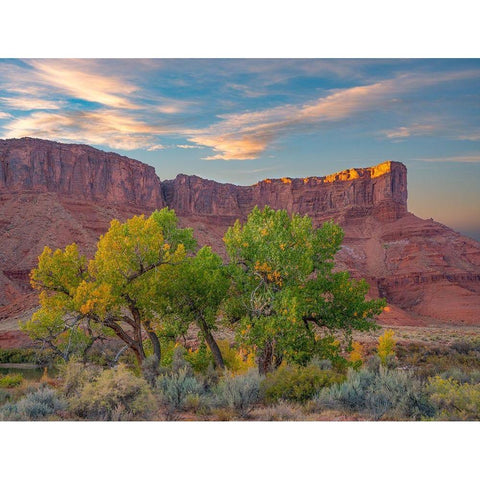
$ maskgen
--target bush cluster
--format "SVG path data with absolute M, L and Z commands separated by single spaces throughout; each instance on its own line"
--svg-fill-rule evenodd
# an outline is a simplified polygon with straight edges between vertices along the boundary
M 0 420 L 18 420 L 23 421 L 47 419 L 58 412 L 66 410 L 67 404 L 65 400 L 58 396 L 56 391 L 47 387 L 43 387 L 35 391 L 30 393 L 15 403 L 7 403 L 0 408 Z
M 23 376 L 20 374 L 6 374 L 8 375 L 0 376 L 0 388 L 13 388 L 18 386 L 22 384 L 23 380 Z
M 69 400 L 71 411 L 82 418 L 90 420 L 131 420 L 135 418 L 147 418 L 155 408 L 155 400 L 145 379 L 136 376 L 122 364 L 115 368 L 104 370 L 98 377 L 85 383 L 77 395 L 72 396 Z
M 304 403 L 309 400 L 321 389 L 329 386 L 342 380 L 343 376 L 330 370 L 323 370 L 318 366 L 313 364 L 305 367 L 294 365 L 282 365 L 275 371 L 268 374 L 262 384 L 262 390 L 266 403 L 274 403 L 280 400 Z
M 260 399 L 260 387 L 262 378 L 259 374 L 257 369 L 251 369 L 244 374 L 235 376 L 227 373 L 220 381 L 215 392 L 216 398 L 216 403 L 220 406 L 229 408 L 235 411 L 242 417 L 246 417 L 251 411 Z
M 315 398 L 316 404 L 322 408 L 346 410 L 350 412 L 363 412 L 375 420 L 384 419 L 420 419 L 424 417 L 432 417 L 435 413 L 435 409 L 428 397 L 422 384 L 408 372 L 388 369 L 382 366 L 377 370 L 363 369 L 359 371 L 350 370 L 344 383 L 332 386 L 321 391 Z
M 432 403 L 436 406 L 439 411 L 438 418 L 446 420 L 480 420 L 480 384 L 462 383 L 454 378 L 443 378 L 437 376 L 429 380 L 428 389 Z

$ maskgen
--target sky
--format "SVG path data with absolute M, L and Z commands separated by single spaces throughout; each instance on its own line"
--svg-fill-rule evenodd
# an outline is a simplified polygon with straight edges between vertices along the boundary
M 117 152 L 153 165 L 161 179 L 173 178 L 179 173 L 193 174 L 223 182 L 248 185 L 265 178 L 321 176 L 348 168 L 372 166 L 387 160 L 403 162 L 408 167 L 409 210 L 423 218 L 432 218 L 480 241 L 480 59 L 378 59 L 114 59 L 2 59 L 0 63 L 0 138 L 34 137 L 71 143 L 85 143 L 104 150 Z

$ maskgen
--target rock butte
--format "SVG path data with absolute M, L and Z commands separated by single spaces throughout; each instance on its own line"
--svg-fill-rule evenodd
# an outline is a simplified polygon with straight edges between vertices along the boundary
M 135 214 L 149 214 L 152 210 L 166 206 L 174 208 L 183 226 L 192 226 L 201 245 L 207 243 L 224 256 L 222 237 L 228 227 L 238 218 L 243 219 L 254 206 L 268 205 L 311 216 L 316 226 L 329 219 L 337 221 L 345 230 L 344 246 L 337 256 L 338 267 L 348 269 L 353 276 L 365 278 L 371 285 L 371 295 L 386 297 L 390 304 L 379 320 L 389 324 L 423 325 L 428 324 L 480 324 L 480 244 L 432 220 L 420 219 L 407 211 L 407 171 L 403 163 L 387 162 L 373 167 L 351 169 L 322 177 L 267 179 L 249 187 L 224 184 L 194 176 L 179 175 L 173 180 L 160 181 L 153 167 L 114 153 L 107 153 L 85 145 L 72 145 L 31 138 L 0 140 L 0 347 L 20 344 L 26 340 L 16 330 L 16 318 L 35 306 L 37 295 L 30 290 L 28 276 L 44 246 L 62 247 L 75 241 L 86 254 L 93 254 L 98 236 L 106 231 L 112 218 L 126 219 Z

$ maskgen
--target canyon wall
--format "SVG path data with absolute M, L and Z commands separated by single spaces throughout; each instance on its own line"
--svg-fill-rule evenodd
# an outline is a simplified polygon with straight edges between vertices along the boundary
M 36 139 L 24 138 L 25 139 L 0 140 L 0 193 L 35 192 L 39 193 L 52 192 L 79 200 L 148 208 L 156 208 L 163 205 L 160 182 L 153 167 L 117 154 L 104 152 L 85 145 L 69 145 Z
M 242 218 L 256 205 L 262 208 L 266 205 L 276 208 L 286 209 L 290 213 L 297 212 L 314 217 L 321 217 L 332 213 L 337 214 L 350 209 L 354 216 L 364 216 L 373 215 L 380 218 L 391 220 L 399 218 L 407 213 L 407 174 L 405 165 L 397 162 L 386 162 L 374 167 L 348 170 L 324 177 L 267 179 L 250 186 L 240 186 L 229 184 L 222 184 L 194 176 L 178 175 L 175 180 L 165 180 L 162 184 L 165 203 L 176 210 L 179 215 L 198 215 Z

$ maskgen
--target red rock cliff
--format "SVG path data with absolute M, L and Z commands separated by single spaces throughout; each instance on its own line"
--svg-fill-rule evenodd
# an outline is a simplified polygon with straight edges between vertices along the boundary
M 154 208 L 163 206 L 160 182 L 153 167 L 117 154 L 104 152 L 85 145 L 73 145 L 28 138 L 21 139 L 0 140 L 0 193 L 38 192 L 37 193 L 53 192 L 79 200 L 107 202 L 111 204 L 122 204 L 141 207 Z
M 323 217 L 334 212 L 364 216 L 372 215 L 387 220 L 396 220 L 407 213 L 407 174 L 405 165 L 397 162 L 386 162 L 374 167 L 348 170 L 324 177 L 266 179 L 252 186 L 238 186 L 230 184 L 222 184 L 194 176 L 178 175 L 175 180 L 164 181 L 162 185 L 166 204 L 175 209 L 179 215 L 225 216 L 244 217 L 256 205 L 262 207 L 266 205 L 316 217 Z

